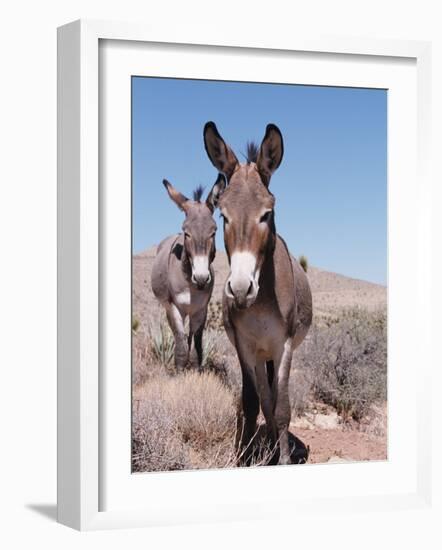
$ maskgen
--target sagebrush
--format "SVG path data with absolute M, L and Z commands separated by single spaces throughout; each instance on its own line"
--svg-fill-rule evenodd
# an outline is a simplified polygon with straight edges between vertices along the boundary
M 308 337 L 296 354 L 297 374 L 293 378 L 293 384 L 298 380 L 304 386 L 313 398 L 332 406 L 345 420 L 351 418 L 360 421 L 374 403 L 386 401 L 387 397 L 387 317 L 385 311 L 369 312 L 356 308 L 350 310 L 342 311 L 339 315 L 318 320 L 312 326 Z M 303 400 L 298 396 L 298 402 Z

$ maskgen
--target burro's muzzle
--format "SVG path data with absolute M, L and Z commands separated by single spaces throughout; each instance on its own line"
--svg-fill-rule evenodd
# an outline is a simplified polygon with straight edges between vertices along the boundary
M 198 255 L 193 258 L 192 263 L 192 274 L 191 279 L 192 283 L 196 285 L 199 290 L 203 289 L 210 284 L 211 280 L 211 275 L 209 267 L 209 261 L 208 256 Z
M 259 272 L 256 268 L 256 258 L 252 253 L 245 251 L 233 253 L 231 257 L 231 270 L 230 275 L 226 283 L 225 290 L 227 297 L 232 300 L 238 309 L 244 309 L 249 307 L 255 302 L 259 288 L 258 282 L 259 278 Z

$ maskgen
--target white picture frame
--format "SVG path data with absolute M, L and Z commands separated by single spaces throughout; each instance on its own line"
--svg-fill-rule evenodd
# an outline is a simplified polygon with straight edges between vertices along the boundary
M 207 502 L 168 505 L 167 500 L 153 499 L 150 506 L 128 506 L 127 501 L 103 511 L 101 484 L 105 478 L 102 455 L 107 448 L 103 441 L 103 389 L 100 383 L 102 372 L 100 348 L 101 325 L 100 304 L 103 298 L 103 290 L 100 285 L 103 275 L 102 231 L 107 229 L 100 221 L 100 212 L 103 207 L 100 183 L 100 114 L 103 108 L 100 101 L 100 41 L 123 41 L 129 46 L 142 43 L 174 45 L 174 51 L 196 47 L 204 49 L 227 48 L 231 57 L 246 52 L 268 52 L 282 56 L 293 51 L 321 55 L 353 57 L 357 63 L 363 63 L 363 58 L 410 60 L 415 64 L 417 85 L 416 108 L 418 122 L 414 139 L 418 176 L 403 174 L 419 184 L 416 244 L 419 258 L 413 281 L 419 292 L 413 304 L 416 315 L 430 311 L 430 252 L 427 246 L 431 232 L 427 215 L 431 202 L 431 188 L 428 171 L 430 103 L 428 99 L 430 82 L 430 47 L 429 43 L 335 37 L 312 39 L 304 37 L 282 37 L 278 43 L 267 44 L 265 40 L 212 43 L 203 36 L 190 38 L 184 35 L 164 36 L 138 25 L 112 22 L 78 21 L 60 28 L 58 34 L 58 318 L 58 521 L 81 530 L 194 522 L 269 517 L 261 502 L 252 490 L 248 496 L 234 496 L 255 505 L 241 508 L 241 502 L 229 507 L 220 493 L 218 504 L 209 508 Z M 425 340 L 429 332 L 429 316 L 420 315 L 424 320 L 418 330 L 423 358 L 419 365 L 420 376 L 413 388 L 416 399 L 412 422 L 416 429 L 413 438 L 413 489 L 378 491 L 367 495 L 336 494 L 341 510 L 351 509 L 356 503 L 366 511 L 384 509 L 427 506 L 431 497 L 431 457 L 430 432 L 426 419 L 430 417 L 429 388 L 431 358 L 425 355 Z M 144 478 L 159 493 L 163 485 L 169 492 L 174 485 L 185 491 L 188 476 L 199 476 L 206 487 L 210 483 L 226 484 L 227 477 L 220 478 L 217 472 L 184 472 Z M 327 498 L 319 496 L 310 499 L 283 498 L 291 507 L 308 514 L 330 505 L 330 493 Z M 288 469 L 265 468 L 257 475 L 278 477 L 285 484 Z M 230 471 L 222 473 L 237 483 L 240 476 L 247 475 L 248 483 L 257 472 Z M 330 475 L 339 479 L 339 471 L 328 466 Z M 283 499 L 282 494 L 275 491 L 271 496 L 273 500 Z M 345 465 L 350 471 L 354 465 Z

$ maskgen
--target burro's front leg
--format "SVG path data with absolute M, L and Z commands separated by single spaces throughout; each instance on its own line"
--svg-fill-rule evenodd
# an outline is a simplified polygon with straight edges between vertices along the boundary
M 238 418 L 237 446 L 239 454 L 239 463 L 242 464 L 250 465 L 253 457 L 255 438 L 257 434 L 257 419 L 259 412 L 259 400 L 255 368 L 256 358 L 253 350 L 245 344 L 237 344 L 237 351 L 242 373 L 242 414 Z
M 288 431 L 291 415 L 291 409 L 289 395 L 289 378 L 293 352 L 293 343 L 292 338 L 288 338 L 284 344 L 277 370 L 277 389 L 275 413 L 275 419 L 278 432 L 280 451 L 279 464 L 291 464 L 290 452 L 288 436 Z
M 257 361 L 256 370 L 257 383 L 260 400 L 261 409 L 265 418 L 267 431 L 268 442 L 270 442 L 272 453 L 277 443 L 277 428 L 274 416 L 273 403 L 273 398 L 265 362 L 263 361 Z
M 178 371 L 184 370 L 187 366 L 189 354 L 189 349 L 187 339 L 184 328 L 184 319 L 177 306 L 173 303 L 168 303 L 166 307 L 166 312 L 169 325 L 173 333 L 175 341 L 175 366 Z
M 203 356 L 203 335 L 206 321 L 207 309 L 203 308 L 190 316 L 189 345 L 189 355 L 191 363 L 197 363 L 198 370 L 202 370 Z M 194 345 L 192 348 L 192 339 Z

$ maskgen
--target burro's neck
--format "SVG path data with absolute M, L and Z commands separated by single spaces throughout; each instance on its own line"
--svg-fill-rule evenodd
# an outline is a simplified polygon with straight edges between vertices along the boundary
M 273 299 L 274 298 L 276 277 L 275 268 L 275 247 L 267 249 L 264 259 L 260 272 L 259 281 L 259 287 L 257 301 Z

